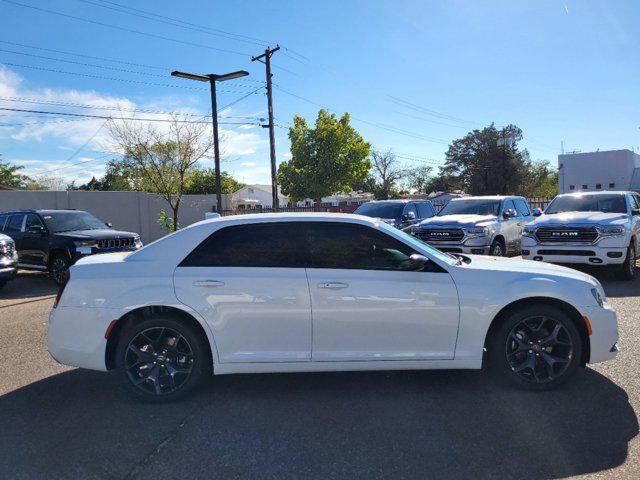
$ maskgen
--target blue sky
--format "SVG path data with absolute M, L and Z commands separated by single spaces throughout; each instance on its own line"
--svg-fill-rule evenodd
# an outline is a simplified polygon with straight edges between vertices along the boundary
M 408 166 L 441 164 L 449 142 L 480 126 L 514 123 L 522 128 L 532 158 L 555 161 L 562 140 L 566 150 L 640 148 L 640 30 L 640 3 L 635 1 L 353 1 L 238 1 L 184 0 L 180 2 L 142 0 L 135 2 L 95 0 L 0 0 L 0 17 L 4 20 L 0 38 L 0 107 L 102 115 L 109 110 L 19 102 L 12 99 L 96 105 L 110 108 L 207 113 L 210 94 L 197 83 L 168 77 L 172 68 L 210 74 L 246 68 L 251 76 L 220 86 L 219 105 L 226 105 L 255 90 L 264 80 L 264 66 L 250 61 L 250 55 L 263 52 L 265 42 L 286 47 L 273 56 L 274 105 L 278 162 L 290 156 L 286 128 L 295 113 L 313 121 L 320 105 L 340 113 L 347 111 L 353 115 L 353 125 L 377 148 L 394 148 Z M 0 152 L 3 160 L 26 166 L 26 173 L 54 175 L 83 182 L 104 171 L 106 133 L 101 119 L 80 120 L 0 110 Z M 254 125 L 266 114 L 266 96 L 254 93 L 221 113 L 226 122 L 247 122 L 251 125 L 224 125 L 225 169 L 247 183 L 269 183 L 267 130 Z M 165 16 L 208 28 L 198 31 L 152 20 L 168 21 Z M 119 4 L 142 10 L 131 13 L 151 12 L 159 16 L 143 18 L 125 13 Z M 101 57 L 130 63 L 109 62 L 77 55 Z M 138 117 L 163 118 L 156 113 L 137 113 Z M 16 3 L 53 11 L 58 14 L 21 6 Z M 119 29 L 89 22 L 116 25 Z

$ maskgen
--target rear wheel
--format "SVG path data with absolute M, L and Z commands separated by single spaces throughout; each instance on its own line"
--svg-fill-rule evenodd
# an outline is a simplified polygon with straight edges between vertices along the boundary
M 495 239 L 491 245 L 489 254 L 492 256 L 504 256 L 506 253 L 505 247 L 503 242 L 499 239 Z
M 199 331 L 189 324 L 174 318 L 161 316 L 134 323 L 124 331 L 118 343 L 116 354 L 116 367 L 122 386 L 132 395 L 143 400 L 153 402 L 165 402 L 183 398 L 199 385 L 210 372 L 210 357 L 206 342 Z
M 574 323 L 566 313 L 556 307 L 544 305 L 530 305 L 511 314 L 504 320 L 488 343 L 489 351 L 489 367 L 499 378 L 506 379 L 512 383 L 531 390 L 544 390 L 553 388 L 565 382 L 575 374 L 582 356 L 582 340 Z
M 71 262 L 68 257 L 62 254 L 55 254 L 51 260 L 49 268 L 50 274 L 54 281 L 57 285 L 61 285 L 63 282 L 67 271 L 71 265 Z
M 629 281 L 634 279 L 635 275 L 636 259 L 636 251 L 635 246 L 632 242 L 628 248 L 624 263 L 618 268 L 616 273 L 618 278 Z

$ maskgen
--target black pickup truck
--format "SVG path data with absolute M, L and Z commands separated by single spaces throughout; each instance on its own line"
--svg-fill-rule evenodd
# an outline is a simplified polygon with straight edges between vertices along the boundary
M 20 211 L 0 212 L 0 233 L 13 238 L 18 256 L 18 268 L 48 271 L 56 283 L 61 283 L 69 266 L 83 256 L 95 254 L 139 249 L 142 245 L 139 234 L 113 230 L 109 224 L 103 222 L 88 212 L 76 210 L 22 210 Z

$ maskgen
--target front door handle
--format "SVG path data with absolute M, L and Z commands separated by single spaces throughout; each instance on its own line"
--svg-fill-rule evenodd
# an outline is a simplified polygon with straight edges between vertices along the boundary
M 193 282 L 194 287 L 195 286 L 209 288 L 224 286 L 225 284 L 224 282 L 215 280 L 197 280 Z
M 340 289 L 347 288 L 349 285 L 345 283 L 339 282 L 327 282 L 323 283 L 319 283 L 317 288 L 332 289 Z

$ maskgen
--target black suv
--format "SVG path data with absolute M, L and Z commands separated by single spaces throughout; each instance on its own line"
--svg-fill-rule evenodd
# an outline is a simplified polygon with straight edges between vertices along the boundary
M 427 200 L 400 200 L 389 200 L 373 201 L 365 203 L 359 206 L 353 213 L 370 217 L 379 218 L 385 222 L 394 226 L 400 229 L 404 229 L 436 215 L 436 211 L 431 201 Z
M 83 256 L 100 253 L 138 250 L 142 245 L 139 234 L 112 230 L 111 225 L 103 222 L 85 211 L 71 210 L 24 210 L 22 211 L 0 212 L 0 232 L 13 238 L 18 255 L 18 268 L 48 271 L 56 283 L 61 283 L 69 266 Z

